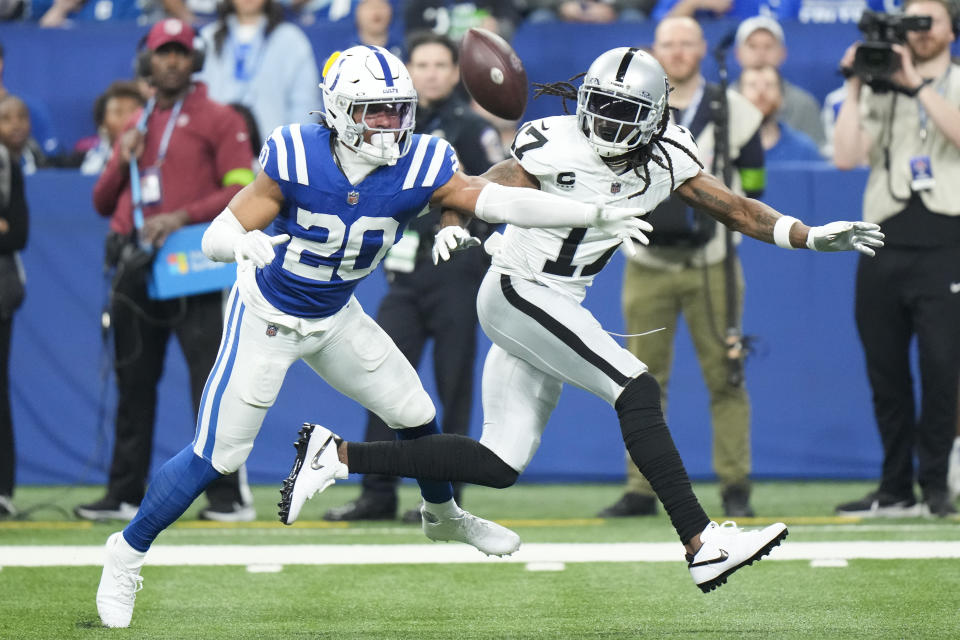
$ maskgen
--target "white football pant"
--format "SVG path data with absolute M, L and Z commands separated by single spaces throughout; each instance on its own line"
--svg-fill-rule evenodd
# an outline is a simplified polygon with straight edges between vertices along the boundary
M 247 459 L 268 408 L 274 404 L 288 368 L 300 358 L 332 387 L 378 415 L 392 428 L 410 428 L 425 424 L 435 416 L 435 408 L 413 368 L 390 338 L 362 308 L 355 298 L 331 318 L 327 329 L 306 334 L 261 319 L 244 304 L 235 284 L 228 301 L 223 334 L 217 360 L 204 388 L 193 451 L 208 461 L 221 473 L 233 472 Z
M 646 366 L 605 332 L 598 321 L 570 295 L 531 281 L 490 271 L 482 283 L 478 297 L 478 314 L 481 326 L 493 343 L 485 361 L 482 382 L 484 421 L 481 442 L 517 471 L 522 472 L 533 457 L 549 417 L 558 402 L 563 383 L 572 384 L 596 395 L 613 405 L 626 385 L 646 370 Z

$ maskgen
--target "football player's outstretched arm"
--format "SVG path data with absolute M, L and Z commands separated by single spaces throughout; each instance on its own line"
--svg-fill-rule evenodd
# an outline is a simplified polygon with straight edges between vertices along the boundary
M 648 212 L 639 208 L 600 206 L 546 193 L 533 188 L 520 188 L 498 184 L 478 176 L 469 176 L 457 171 L 448 182 L 435 191 L 431 203 L 436 206 L 455 210 L 463 214 L 472 215 L 494 224 L 505 223 L 530 228 L 597 227 L 613 236 L 621 238 L 628 245 L 631 239 L 645 244 L 649 241 L 643 233 L 652 229 L 649 224 L 638 217 Z
M 259 268 L 271 262 L 275 254 L 274 247 L 290 239 L 289 235 L 268 236 L 261 231 L 269 225 L 278 214 L 284 199 L 279 185 L 264 172 L 260 172 L 254 181 L 246 186 L 232 198 L 226 209 L 213 220 L 203 236 L 202 247 L 204 254 L 212 260 L 222 262 L 242 261 L 247 260 Z
M 883 246 L 883 235 L 878 225 L 859 221 L 853 222 L 844 221 L 832 222 L 822 226 L 810 227 L 793 217 L 783 215 L 762 202 L 736 194 L 729 189 L 716 177 L 702 171 L 697 175 L 685 181 L 674 191 L 691 206 L 706 212 L 723 224 L 756 239 L 789 249 L 806 247 L 818 251 L 842 251 L 855 250 L 869 256 L 875 255 L 874 248 Z

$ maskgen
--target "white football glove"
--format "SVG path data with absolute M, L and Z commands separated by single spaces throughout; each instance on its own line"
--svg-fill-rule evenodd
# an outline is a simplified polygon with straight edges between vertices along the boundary
M 275 236 L 268 236 L 260 230 L 256 229 L 244 233 L 236 242 L 234 246 L 234 257 L 238 264 L 247 261 L 259 269 L 272 262 L 275 256 L 274 247 L 290 240 L 290 235 L 282 234 Z
M 874 247 L 878 248 L 884 246 L 884 235 L 877 224 L 858 221 L 853 222 L 845 221 L 836 221 L 824 225 L 810 228 L 807 239 L 807 247 L 812 250 L 824 252 L 831 252 L 855 250 L 863 254 L 871 257 L 875 255 Z
M 450 225 L 442 228 L 436 233 L 432 250 L 432 256 L 434 264 L 437 265 L 441 261 L 445 261 L 449 260 L 451 253 L 480 245 L 481 241 L 477 238 L 470 235 L 469 231 L 457 225 Z
M 602 231 L 620 239 L 622 247 L 629 257 L 635 256 L 637 252 L 634 241 L 644 245 L 649 245 L 649 240 L 645 233 L 653 230 L 652 225 L 639 217 L 649 212 L 641 208 L 630 207 L 600 206 L 598 210 L 594 225 Z

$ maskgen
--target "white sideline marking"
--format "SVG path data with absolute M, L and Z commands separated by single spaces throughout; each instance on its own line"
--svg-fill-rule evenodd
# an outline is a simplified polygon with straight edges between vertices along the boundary
M 556 572 L 565 570 L 565 563 L 561 562 L 528 562 L 525 568 L 527 571 L 540 572 Z
M 848 567 L 848 561 L 845 559 L 831 558 L 833 559 L 827 559 L 811 560 L 809 565 L 813 568 L 844 568 Z
M 323 565 L 492 563 L 673 562 L 683 560 L 683 550 L 678 542 L 663 543 L 533 543 L 524 545 L 517 553 L 505 558 L 487 557 L 471 547 L 461 544 L 367 545 L 157 545 L 150 550 L 146 564 L 156 566 L 214 565 Z M 768 559 L 783 560 L 960 558 L 960 541 L 902 541 L 896 542 L 850 541 L 846 542 L 788 542 L 772 551 Z M 40 567 L 45 566 L 102 566 L 103 546 L 25 546 L 0 546 L 0 566 Z
M 251 564 L 246 566 L 246 570 L 250 573 L 278 573 L 283 571 L 283 565 L 279 564 Z

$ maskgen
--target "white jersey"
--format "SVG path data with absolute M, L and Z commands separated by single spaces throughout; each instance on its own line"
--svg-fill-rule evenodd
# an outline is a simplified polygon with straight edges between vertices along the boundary
M 644 188 L 643 180 L 631 169 L 619 175 L 609 168 L 578 129 L 576 115 L 551 117 L 525 123 L 516 136 L 511 152 L 524 169 L 539 180 L 542 191 L 600 205 L 618 201 L 624 206 L 637 207 L 650 211 L 670 195 L 671 179 L 669 172 L 653 162 L 649 162 L 650 184 L 645 193 L 631 199 L 626 198 Z M 501 250 L 494 256 L 491 270 L 535 281 L 583 300 L 587 287 L 607 263 L 620 244 L 620 240 L 596 228 L 577 228 L 527 229 L 507 225 Z M 687 154 L 669 144 L 663 144 L 672 163 L 674 185 L 678 186 L 699 172 L 701 168 Z M 670 123 L 664 135 L 697 154 L 697 148 L 688 130 Z

